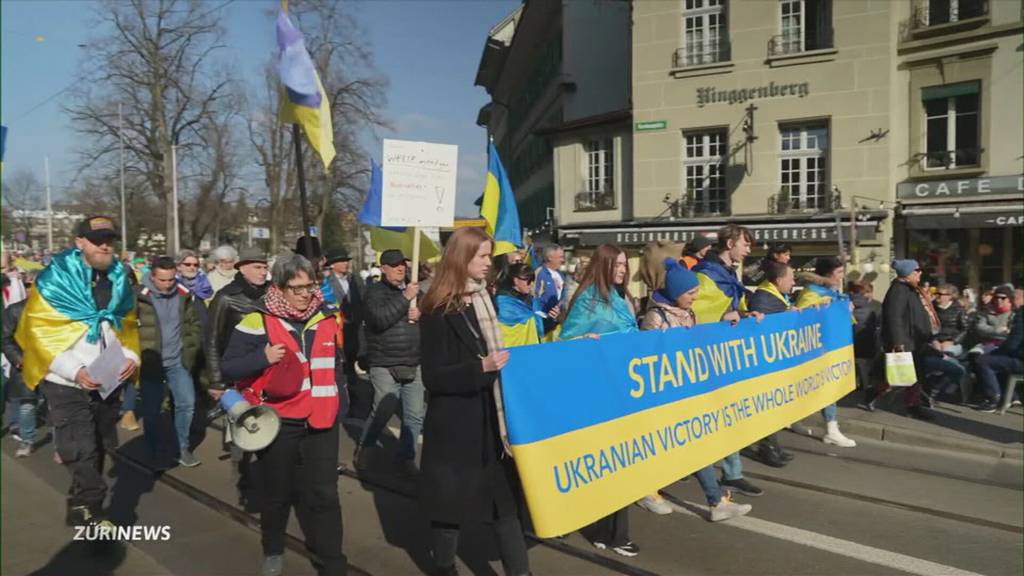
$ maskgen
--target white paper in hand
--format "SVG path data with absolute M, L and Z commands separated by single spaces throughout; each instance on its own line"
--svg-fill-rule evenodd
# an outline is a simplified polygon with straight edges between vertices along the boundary
M 87 369 L 90 377 L 100 385 L 99 391 L 101 398 L 105 399 L 120 386 L 120 373 L 127 361 L 120 343 L 114 338 L 99 356 Z

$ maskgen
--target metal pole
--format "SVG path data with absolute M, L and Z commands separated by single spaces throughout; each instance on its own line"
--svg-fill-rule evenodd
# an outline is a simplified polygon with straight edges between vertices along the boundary
M 121 222 L 122 250 L 128 250 L 128 245 L 126 219 L 125 171 L 125 155 L 123 131 L 123 119 L 122 104 L 118 102 L 119 128 L 120 158 L 120 188 L 121 210 Z
M 298 124 L 293 124 L 293 128 L 292 133 L 295 151 L 297 174 L 297 179 L 300 195 L 300 206 L 304 240 L 303 251 L 307 259 L 317 267 L 313 257 L 312 242 L 310 235 L 310 226 L 308 218 L 306 187 L 302 157 L 300 128 Z
M 177 254 L 180 249 L 179 240 L 179 226 L 178 203 L 178 182 L 177 173 L 176 150 L 176 145 L 171 145 L 171 152 L 172 174 L 172 196 L 173 238 L 171 239 L 172 253 Z
M 859 266 L 859 257 L 857 253 L 857 226 L 856 228 L 857 210 L 855 199 L 851 197 L 850 202 L 850 234 L 849 243 L 851 258 L 851 263 L 855 266 Z
M 51 196 L 50 175 L 48 157 L 44 157 L 45 186 L 46 190 L 47 229 L 47 235 L 48 249 L 52 254 L 53 250 L 53 215 L 51 201 Z

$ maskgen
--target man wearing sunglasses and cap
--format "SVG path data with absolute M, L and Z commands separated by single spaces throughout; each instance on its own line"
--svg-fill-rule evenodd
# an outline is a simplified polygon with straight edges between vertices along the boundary
M 103 505 L 107 491 L 103 468 L 105 454 L 117 448 L 116 424 L 120 405 L 120 390 L 111 388 L 135 378 L 140 361 L 138 330 L 133 287 L 128 278 L 132 271 L 115 257 L 114 245 L 118 235 L 113 220 L 103 216 L 92 216 L 78 224 L 74 246 L 53 257 L 50 265 L 40 273 L 26 303 L 14 337 L 23 351 L 22 375 L 28 389 L 40 389 L 49 404 L 51 419 L 55 424 L 55 448 L 72 478 L 65 519 L 68 525 L 111 525 L 104 518 Z M 93 366 L 103 352 L 115 346 L 120 347 L 124 360 L 118 375 L 106 381 Z

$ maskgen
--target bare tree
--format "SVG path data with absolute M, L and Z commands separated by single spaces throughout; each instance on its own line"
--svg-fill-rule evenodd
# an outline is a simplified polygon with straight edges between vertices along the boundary
M 118 103 L 122 104 L 125 146 L 130 169 L 144 177 L 150 191 L 163 208 L 166 237 L 171 238 L 174 232 L 173 215 L 170 205 L 172 185 L 171 146 L 177 143 L 180 155 L 198 154 L 205 131 L 222 99 L 228 96 L 230 81 L 226 74 L 214 69 L 214 54 L 222 46 L 220 20 L 224 4 L 213 5 L 197 0 L 106 0 L 96 9 L 97 27 L 103 36 L 90 43 L 80 73 L 79 89 L 73 93 L 73 102 L 67 109 L 76 131 L 85 138 L 86 144 L 81 150 L 81 169 L 87 170 L 116 156 L 119 144 Z
M 42 209 L 45 204 L 44 187 L 34 172 L 26 168 L 20 168 L 4 178 L 2 187 L 3 195 L 2 199 L 5 212 L 16 230 L 23 233 L 27 243 L 31 244 L 32 216 L 29 212 Z

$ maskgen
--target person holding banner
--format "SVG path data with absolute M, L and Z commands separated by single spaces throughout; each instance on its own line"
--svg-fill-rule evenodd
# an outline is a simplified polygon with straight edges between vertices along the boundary
M 477 227 L 457 229 L 448 242 L 436 275 L 421 303 L 420 332 L 423 382 L 431 397 L 424 427 L 419 499 L 431 524 L 431 549 L 437 575 L 456 575 L 455 560 L 461 524 L 474 520 L 493 523 L 505 575 L 522 576 L 530 573 L 525 537 L 518 515 L 519 483 L 507 441 L 499 373 L 509 360 L 509 352 L 503 349 L 502 334 L 485 282 L 490 270 L 493 240 Z
M 234 329 L 221 363 L 221 372 L 228 381 L 239 381 L 238 387 L 250 405 L 264 404 L 274 409 L 281 421 L 280 430 L 272 443 L 258 454 L 263 474 L 265 491 L 260 518 L 264 559 L 261 573 L 266 576 L 282 574 L 286 527 L 293 503 L 308 546 L 320 561 L 316 569 L 320 575 L 344 575 L 347 571 L 347 560 L 342 551 L 342 517 L 337 487 L 339 391 L 336 382 L 335 365 L 343 359 L 343 353 L 334 343 L 340 328 L 332 307 L 326 307 L 316 280 L 316 270 L 306 258 L 297 254 L 282 254 L 274 263 L 271 283 L 257 310 L 246 315 Z
M 629 295 L 625 288 L 625 283 L 630 274 L 626 253 L 616 245 L 604 244 L 596 249 L 577 291 L 570 302 L 560 336 L 564 340 L 582 337 L 596 338 L 608 334 L 634 332 L 638 330 L 635 314 L 627 299 Z M 628 508 L 624 508 L 582 529 L 581 533 L 598 549 L 609 549 L 622 556 L 633 557 L 639 555 L 639 547 L 629 539 Z M 621 289 L 627 296 L 619 293 Z
M 699 282 L 695 274 L 688 269 L 676 258 L 668 257 L 663 262 L 664 277 L 661 288 L 652 291 L 648 307 L 641 324 L 641 330 L 666 330 L 672 328 L 692 328 L 696 323 L 695 317 L 692 311 L 692 303 L 696 299 L 699 289 Z M 714 523 L 747 514 L 753 508 L 748 504 L 739 504 L 732 502 L 729 494 L 724 495 L 715 474 L 714 467 L 710 465 L 694 473 L 704 492 L 710 509 L 709 519 Z M 658 494 L 652 494 L 637 502 L 639 506 L 657 514 L 671 513 L 672 507 Z
M 852 315 L 853 305 L 849 296 L 840 291 L 844 284 L 844 267 L 842 261 L 835 256 L 817 258 L 814 273 L 805 274 L 804 278 L 809 282 L 798 295 L 796 304 L 797 308 L 805 308 L 813 306 L 825 306 L 832 302 L 843 302 L 847 304 Z M 821 413 L 826 422 L 827 432 L 822 439 L 824 443 L 846 448 L 855 447 L 856 442 L 842 434 L 839 428 L 837 418 L 837 407 L 834 403 L 823 409 Z M 851 326 L 853 320 L 851 315 Z
M 737 322 L 748 313 L 746 299 L 749 293 L 738 278 L 734 267 L 740 265 L 750 253 L 753 237 L 748 228 L 729 223 L 718 231 L 716 247 L 691 270 L 698 275 L 700 290 L 692 306 L 698 324 L 724 321 Z M 722 462 L 723 476 L 721 484 L 748 496 L 762 496 L 764 491 L 744 478 L 742 463 L 738 452 L 725 457 Z M 763 318 L 763 314 L 755 311 L 748 314 L 757 318 Z

